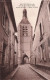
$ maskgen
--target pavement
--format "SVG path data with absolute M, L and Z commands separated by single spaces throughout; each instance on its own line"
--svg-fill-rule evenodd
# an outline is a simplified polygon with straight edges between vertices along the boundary
M 14 71 L 9 74 L 4 80 L 11 80 L 17 71 L 18 71 L 19 67 L 17 67 Z
M 37 63 L 37 65 L 46 67 L 50 68 L 50 62 L 40 62 L 42 63 Z
M 37 68 L 33 67 L 32 66 L 28 64 L 29 65 L 26 64 L 24 65 L 18 66 L 11 74 L 7 76 L 4 80 L 50 80 L 50 75 L 42 71 Z M 41 76 L 41 77 L 40 78 L 40 76 Z
M 26 64 L 18 66 L 20 67 L 18 71 L 17 71 L 15 75 L 12 79 L 13 80 L 45 80 L 45 79 L 41 77 L 41 76 L 31 69 L 30 70 L 29 64 Z
M 37 68 L 33 67 L 30 65 L 29 66 L 30 68 L 41 76 L 45 79 L 48 80 L 50 80 L 50 75 L 42 71 Z

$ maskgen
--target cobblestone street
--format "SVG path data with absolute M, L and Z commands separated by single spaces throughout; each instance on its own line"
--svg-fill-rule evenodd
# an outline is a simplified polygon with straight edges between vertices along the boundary
M 36 72 L 32 71 L 29 67 L 29 65 L 25 64 L 26 65 L 21 65 L 19 69 L 16 73 L 12 80 L 46 80 L 44 79 L 37 74 Z

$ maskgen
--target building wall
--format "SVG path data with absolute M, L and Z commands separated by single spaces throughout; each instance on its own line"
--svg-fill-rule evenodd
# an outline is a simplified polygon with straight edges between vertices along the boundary
M 6 3 L 4 3 L 6 12 L 7 12 L 9 22 L 8 23 L 9 27 L 8 25 L 9 32 L 8 37 L 8 42 L 7 49 L 5 57 L 5 64 L 8 71 L 11 65 L 11 69 L 13 69 L 13 62 L 14 50 L 14 31 L 13 24 L 11 20 L 9 11 L 7 6 Z M 10 50 L 11 47 L 11 52 Z
M 15 32 L 13 23 L 9 12 L 8 5 L 7 6 L 6 2 L 0 2 L 0 66 L 4 67 L 4 70 L 2 67 L 4 75 L 4 76 L 9 72 L 13 70 L 15 62 L 15 54 L 14 51 L 15 53 L 15 48 L 17 45 L 15 47 Z M 12 15 L 12 17 L 13 17 L 13 16 Z
M 50 14 L 49 10 L 49 6 L 47 5 L 49 5 L 49 1 L 45 0 L 47 1 L 44 0 L 44 1 L 41 7 L 40 11 L 38 15 L 37 23 L 36 24 L 36 28 L 34 33 L 35 37 L 33 43 L 33 53 L 31 57 L 31 63 L 34 64 L 35 64 L 35 57 L 36 59 L 37 64 L 38 63 L 42 61 L 48 61 L 50 57 L 49 54 L 50 56 L 50 47 L 48 43 L 48 39 L 50 36 L 50 30 L 49 32 L 50 28 L 50 20 L 49 19 L 50 15 L 48 14 Z M 42 34 L 43 38 L 40 42 L 40 24 L 41 22 Z M 41 44 L 43 46 L 41 49 Z M 43 47 L 43 52 L 42 53 L 42 49 Z M 50 39 L 49 42 L 50 44 Z
M 5 42 L 7 45 L 8 41 L 8 31 L 6 32 L 5 24 L 4 26 L 3 23 L 3 14 L 4 16 L 3 7 L 4 9 L 3 3 L 0 3 L 0 14 L 1 12 L 0 17 L 0 44 Z M 1 53 L 3 49 L 3 45 L 2 48 Z M 2 35 L 2 36 L 1 37 L 1 35 Z
M 1 69 L 0 70 L 1 71 L 1 69 L 3 69 L 3 72 L 2 73 L 5 73 L 6 71 L 5 69 L 7 69 L 9 66 L 7 66 L 8 65 L 8 17 L 7 17 L 7 12 L 6 12 L 6 16 L 4 12 L 4 8 L 5 8 L 5 6 L 3 2 L 0 2 L 0 67 L 1 67 Z M 7 61 L 5 62 L 5 59 L 7 58 Z M 4 69 L 3 69 L 4 66 Z M 6 56 L 7 55 L 7 57 Z M 0 75 L 2 75 L 0 74 Z M 1 66 L 2 66 L 2 67 Z
M 8 59 L 9 67 L 10 71 L 14 69 L 15 65 L 15 62 L 17 65 L 17 60 L 16 62 L 17 56 L 19 54 L 16 53 L 15 55 L 15 48 L 17 52 L 17 48 L 15 47 L 17 47 L 17 43 L 15 41 L 15 32 L 13 22 L 12 22 L 10 14 L 8 9 L 6 5 L 6 8 L 9 20 L 9 29 L 8 42 L 8 52 L 9 50 L 8 55 Z M 7 54 L 6 57 L 5 61 L 6 59 L 5 63 L 7 60 Z

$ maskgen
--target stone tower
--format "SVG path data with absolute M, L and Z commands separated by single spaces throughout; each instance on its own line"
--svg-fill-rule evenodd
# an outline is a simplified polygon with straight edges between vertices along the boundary
M 18 31 L 18 43 L 19 41 L 18 46 L 18 62 L 21 63 L 22 63 L 22 60 L 24 55 L 28 56 L 29 60 L 30 63 L 30 56 L 31 52 L 32 48 L 31 50 L 32 46 L 32 27 L 29 21 L 28 22 L 27 14 L 27 10 L 25 8 L 23 11 L 23 17 L 20 23 L 19 22 Z

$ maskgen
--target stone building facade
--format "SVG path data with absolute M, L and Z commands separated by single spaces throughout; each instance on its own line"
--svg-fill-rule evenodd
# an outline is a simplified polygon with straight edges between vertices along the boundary
M 34 31 L 33 42 L 33 52 L 31 56 L 31 64 L 35 64 L 35 62 L 36 60 L 36 63 L 45 62 L 49 62 L 50 60 L 50 0 L 42 0 L 40 6 L 37 19 Z
M 14 62 L 15 64 L 14 60 L 15 50 L 15 32 L 17 32 L 17 29 L 14 16 L 12 5 L 11 0 L 7 1 L 9 0 L 0 0 L 0 73 L 2 73 L 1 76 L 4 77 L 8 72 L 12 71 L 14 67 Z M 17 49 L 16 48 L 16 50 L 17 50 Z M 17 55 L 17 54 L 16 53 L 16 55 Z M 3 74 L 4 74 L 4 75 L 3 76 Z
M 21 63 L 23 62 L 24 55 L 25 57 L 28 56 L 30 62 L 30 57 L 32 45 L 32 27 L 29 21 L 28 22 L 27 14 L 27 10 L 25 8 L 23 11 L 23 18 L 19 24 L 18 29 L 18 62 Z M 29 63 L 28 60 L 27 63 Z

